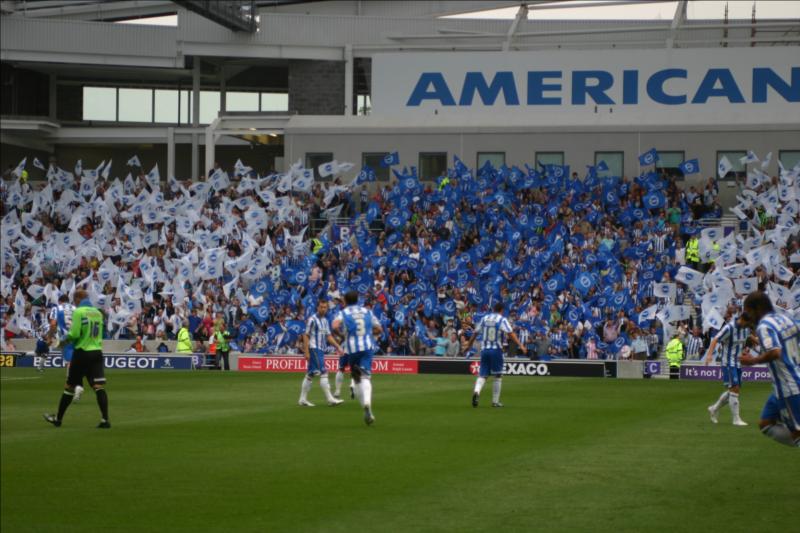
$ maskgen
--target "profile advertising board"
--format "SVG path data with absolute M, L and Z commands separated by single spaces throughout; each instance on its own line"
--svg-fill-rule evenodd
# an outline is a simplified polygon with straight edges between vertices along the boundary
M 155 370 L 192 370 L 193 366 L 193 357 L 189 356 L 169 354 L 164 355 L 148 354 L 116 353 L 104 353 L 104 365 L 106 369 Z M 16 354 L 15 361 L 17 367 L 37 368 L 41 360 L 40 356 Z M 65 368 L 67 363 L 60 353 L 54 353 L 45 359 L 43 368 Z
M 504 374 L 534 377 L 560 376 L 565 377 L 616 377 L 615 362 L 597 361 L 556 361 L 540 362 L 525 360 L 507 360 L 504 366 Z M 450 374 L 477 375 L 480 363 L 476 360 L 433 358 L 416 358 L 412 356 L 404 357 L 374 357 L 372 371 L 377 374 Z M 267 355 L 265 356 L 240 356 L 238 360 L 238 371 L 253 372 L 305 372 L 307 368 L 307 361 L 300 356 Z M 338 357 L 326 357 L 325 362 L 326 369 L 331 372 L 338 370 Z
M 763 48 L 645 49 L 635 50 L 561 50 L 505 52 L 429 52 L 375 53 L 372 64 L 372 114 L 377 116 L 428 117 L 444 124 L 452 118 L 479 125 L 494 117 L 509 125 L 540 124 L 558 124 L 564 126 L 635 126 L 643 124 L 676 125 L 784 125 L 794 128 L 800 121 L 800 56 L 794 46 Z
M 303 357 L 286 355 L 267 355 L 265 356 L 239 356 L 238 361 L 238 370 L 246 372 L 307 372 L 307 362 Z M 412 358 L 386 358 L 374 358 L 372 364 L 372 372 L 376 374 L 417 374 L 419 360 Z M 325 357 L 325 366 L 328 371 L 335 372 L 338 367 L 338 357 Z

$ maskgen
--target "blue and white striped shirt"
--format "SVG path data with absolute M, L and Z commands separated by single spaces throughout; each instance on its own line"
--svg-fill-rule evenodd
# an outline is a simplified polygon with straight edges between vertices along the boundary
M 506 334 L 511 333 L 512 329 L 508 319 L 497 313 L 491 313 L 484 316 L 479 323 L 476 330 L 480 336 L 482 344 L 482 350 L 502 350 L 505 340 Z
M 764 351 L 779 349 L 781 353 L 780 357 L 768 363 L 772 375 L 775 395 L 781 400 L 791 396 L 800 395 L 800 325 L 786 314 L 773 312 L 768 314 L 760 320 L 756 330 L 762 347 Z
M 327 337 L 330 333 L 330 328 L 327 318 L 323 317 L 321 318 L 316 315 L 313 315 L 308 318 L 305 332 L 309 339 L 309 349 L 315 349 L 325 351 L 327 348 Z
M 750 335 L 750 328 L 740 328 L 736 323 L 736 317 L 723 326 L 715 338 L 719 347 L 719 352 L 722 366 L 740 368 L 741 364 L 739 359 L 744 349 L 746 341 Z
M 372 350 L 376 347 L 372 336 L 373 320 L 372 312 L 362 306 L 357 305 L 349 306 L 342 310 L 338 317 L 342 323 L 342 328 L 345 338 L 344 350 L 348 354 Z

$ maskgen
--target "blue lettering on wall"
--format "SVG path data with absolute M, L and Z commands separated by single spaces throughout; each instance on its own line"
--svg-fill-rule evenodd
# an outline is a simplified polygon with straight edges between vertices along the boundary
M 438 100 L 442 106 L 455 106 L 455 101 L 445 80 L 442 73 L 434 72 L 422 73 L 406 105 L 409 106 L 419 106 L 423 100 Z M 432 86 L 431 91 L 427 89 Z
M 514 78 L 513 73 L 509 71 L 502 71 L 496 73 L 492 81 L 491 85 L 487 84 L 486 80 L 481 72 L 467 72 L 465 78 L 461 95 L 458 105 L 465 106 L 472 105 L 474 94 L 478 93 L 482 102 L 486 105 L 493 105 L 502 90 L 504 96 L 506 105 L 519 105 L 519 99 Z
M 670 95 L 664 92 L 664 84 L 666 80 L 674 78 L 687 78 L 687 71 L 684 69 L 666 69 L 655 72 L 648 80 L 647 85 L 647 93 L 652 101 L 666 105 L 678 105 L 686 103 L 686 95 Z
M 791 67 L 791 84 L 787 83 L 770 68 L 754 68 L 752 85 L 753 89 L 752 94 L 752 103 L 767 103 L 767 86 L 771 87 L 788 102 L 800 102 L 800 67 Z
M 638 104 L 638 71 L 634 70 L 625 70 L 623 73 L 623 104 Z
M 561 71 L 541 71 L 537 72 L 528 72 L 527 105 L 560 105 L 562 101 L 560 97 L 555 96 L 549 97 L 545 97 L 543 93 L 546 91 L 556 91 L 561 89 L 561 84 L 545 84 L 544 81 L 547 78 L 561 79 L 562 75 Z
M 729 69 L 709 69 L 702 81 L 692 101 L 693 104 L 700 103 L 706 103 L 710 97 L 725 97 L 732 103 L 745 103 L 744 98 Z M 717 82 L 720 82 L 721 86 L 716 88 Z
M 457 106 L 469 107 L 474 105 L 493 106 L 497 104 L 502 92 L 502 103 L 508 106 L 520 106 L 520 99 L 514 71 L 496 71 L 489 83 L 487 74 L 477 71 L 469 71 L 465 75 L 457 104 L 453 92 L 442 72 L 426 72 L 421 74 L 407 102 L 406 106 L 417 107 L 427 100 L 442 106 Z M 554 71 L 527 71 L 526 104 L 530 106 L 562 106 L 562 80 L 565 75 L 572 75 L 570 104 L 578 106 L 589 104 L 588 99 L 599 105 L 614 105 L 615 101 L 608 93 L 614 90 L 616 81 L 614 73 L 602 70 L 581 70 L 572 72 Z M 770 67 L 752 68 L 752 103 L 766 103 L 771 95 L 789 103 L 800 103 L 800 67 L 791 67 L 789 80 L 785 79 Z M 723 98 L 732 104 L 746 103 L 745 98 L 731 70 L 726 68 L 711 68 L 706 71 L 691 99 L 691 104 L 705 104 L 712 98 Z M 645 85 L 646 96 L 651 102 L 671 106 L 687 104 L 687 90 L 673 87 L 669 93 L 666 87 L 670 80 L 677 79 L 688 80 L 688 70 L 680 68 L 667 68 L 655 72 L 647 78 Z M 636 105 L 640 103 L 640 72 L 636 70 L 623 70 L 621 84 L 612 94 L 621 94 L 621 102 L 625 105 Z
M 572 105 L 585 105 L 587 93 L 593 99 L 596 104 L 603 105 L 613 105 L 615 102 L 604 92 L 613 86 L 614 79 L 610 72 L 593 70 L 591 71 L 574 71 L 572 78 Z M 589 80 L 597 81 L 591 85 L 587 85 Z

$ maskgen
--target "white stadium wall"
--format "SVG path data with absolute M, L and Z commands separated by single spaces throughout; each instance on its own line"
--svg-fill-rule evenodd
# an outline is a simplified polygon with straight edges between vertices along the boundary
M 293 117 L 286 126 L 285 160 L 293 162 L 309 153 L 331 153 L 335 159 L 361 165 L 363 153 L 398 151 L 402 165 L 419 165 L 419 153 L 446 152 L 450 167 L 455 154 L 474 167 L 479 152 L 504 152 L 506 164 L 534 163 L 536 152 L 564 152 L 564 162 L 583 177 L 587 165 L 595 165 L 595 152 L 624 152 L 624 174 L 632 178 L 640 172 L 638 155 L 654 147 L 660 151 L 683 152 L 686 160 L 698 158 L 702 173 L 687 177 L 686 184 L 701 183 L 716 173 L 719 152 L 753 150 L 761 156 L 774 152 L 768 172 L 777 175 L 779 151 L 800 151 L 800 54 L 795 46 L 766 48 L 552 51 L 532 52 L 418 52 L 374 54 L 372 61 L 372 115 L 365 117 Z M 736 187 L 722 187 L 721 201 L 725 207 L 733 203 Z

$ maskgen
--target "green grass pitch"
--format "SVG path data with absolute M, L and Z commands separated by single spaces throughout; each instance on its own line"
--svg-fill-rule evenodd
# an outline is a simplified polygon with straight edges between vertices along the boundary
M 310 398 L 318 407 L 297 407 L 301 375 L 109 371 L 111 431 L 95 430 L 99 415 L 93 392 L 71 406 L 61 428 L 50 427 L 40 416 L 56 407 L 64 374 L 52 370 L 41 376 L 31 369 L 3 369 L 1 403 L 2 485 L 1 528 L 2 532 L 282 531 L 614 531 L 702 531 L 747 532 L 796 530 L 800 460 L 796 451 L 762 437 L 754 423 L 769 392 L 768 384 L 745 384 L 742 395 L 743 418 L 752 424 L 746 428 L 733 427 L 726 407 L 717 427 L 709 422 L 705 409 L 721 391 L 720 383 L 507 377 L 504 381 L 504 409 L 490 408 L 491 383 L 486 386 L 479 409 L 469 406 L 473 380 L 468 376 L 375 376 L 374 381 L 375 427 L 367 428 L 354 401 L 333 409 L 325 406 L 316 380 Z

